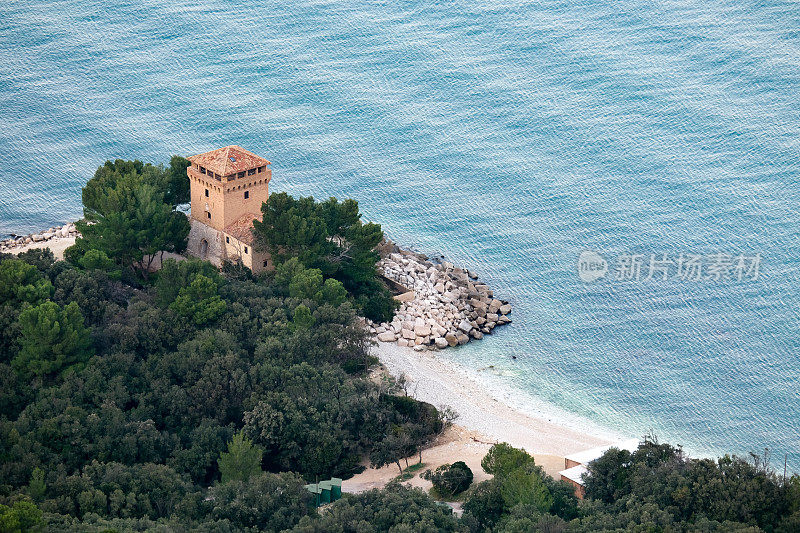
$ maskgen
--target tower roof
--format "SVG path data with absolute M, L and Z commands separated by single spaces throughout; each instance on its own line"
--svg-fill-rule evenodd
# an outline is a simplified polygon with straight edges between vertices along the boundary
M 236 145 L 232 145 L 189 157 L 190 161 L 211 170 L 220 176 L 225 176 L 253 168 L 270 164 L 269 161 L 246 150 Z

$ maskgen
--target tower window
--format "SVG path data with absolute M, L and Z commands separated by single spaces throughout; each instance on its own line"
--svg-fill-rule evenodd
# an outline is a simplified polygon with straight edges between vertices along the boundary
M 249 198 L 249 191 L 245 191 L 244 194 L 244 198 L 247 199 Z
M 202 174 L 206 174 L 206 169 L 202 166 L 200 166 L 199 169 L 200 169 L 200 173 Z
M 254 168 L 247 170 L 248 175 L 254 175 L 256 173 L 256 169 Z
M 248 252 L 248 248 L 246 245 L 244 248 L 244 253 L 247 254 Z
M 207 197 L 211 196 L 209 194 L 209 190 L 207 189 L 205 189 L 205 197 L 209 198 Z
M 242 178 L 245 177 L 245 171 L 241 171 L 243 172 L 239 172 L 237 175 L 238 178 Z
M 260 166 L 262 167 L 258 167 L 258 173 L 262 173 L 265 169 L 265 166 Z
M 211 214 L 210 212 L 206 212 L 208 220 L 209 219 L 211 219 Z
M 266 259 L 264 260 L 263 261 L 263 267 L 268 267 L 268 265 L 269 261 Z
M 230 243 L 230 239 L 227 235 L 226 237 L 226 243 L 228 244 Z

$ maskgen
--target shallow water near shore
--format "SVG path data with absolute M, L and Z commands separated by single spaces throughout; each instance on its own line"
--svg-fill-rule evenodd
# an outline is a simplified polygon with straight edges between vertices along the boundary
M 771 450 L 774 462 L 800 472 L 800 296 L 800 179 L 800 10 L 792 2 L 670 2 L 497 4 L 485 9 L 464 2 L 355 5 L 347 2 L 237 3 L 224 0 L 176 1 L 16 0 L 0 7 L 0 234 L 31 232 L 80 217 L 80 187 L 107 157 L 166 162 L 172 153 L 193 154 L 228 144 L 241 145 L 272 160 L 272 191 L 359 198 L 365 218 L 383 223 L 392 239 L 422 251 L 444 253 L 450 260 L 473 270 L 514 306 L 514 323 L 487 339 L 441 354 L 474 370 L 494 365 L 496 380 L 632 437 L 651 431 L 698 454 Z M 645 279 L 650 255 L 717 254 L 761 256 L 759 279 Z M 609 261 L 609 275 L 590 284 L 578 277 L 578 255 L 592 249 Z M 640 253 L 645 263 L 641 280 L 612 280 L 617 257 Z

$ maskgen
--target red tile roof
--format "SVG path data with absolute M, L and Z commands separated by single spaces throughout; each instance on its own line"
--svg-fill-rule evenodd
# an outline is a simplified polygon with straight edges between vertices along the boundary
M 217 174 L 222 176 L 226 176 L 258 167 L 271 164 L 269 161 L 246 150 L 238 146 L 233 145 L 197 155 L 188 158 L 191 162 L 199 165 L 211 170 Z
M 253 226 L 252 223 L 254 219 L 258 219 L 260 221 L 262 217 L 261 214 L 247 213 L 232 223 L 227 226 L 224 230 L 225 233 L 233 237 L 246 244 L 252 245 L 254 241 L 252 230 Z

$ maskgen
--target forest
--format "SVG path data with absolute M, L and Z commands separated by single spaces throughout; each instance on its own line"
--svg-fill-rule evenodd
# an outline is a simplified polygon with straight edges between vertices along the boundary
M 394 481 L 384 489 L 346 496 L 319 512 L 304 484 L 333 476 L 347 478 L 369 466 L 402 465 L 435 439 L 449 422 L 445 412 L 409 397 L 391 379 L 374 379 L 369 337 L 359 316 L 392 316 L 393 303 L 375 275 L 376 246 L 383 236 L 379 225 L 361 223 L 357 202 L 271 196 L 254 231 L 265 249 L 273 246 L 277 270 L 257 277 L 243 267 L 229 264 L 220 270 L 205 261 L 167 259 L 156 273 L 147 268 L 152 255 L 164 250 L 182 252 L 189 226 L 175 207 L 186 200 L 185 160 L 175 157 L 167 167 L 124 161 L 106 162 L 83 190 L 85 220 L 79 224 L 82 236 L 60 262 L 47 249 L 0 256 L 0 531 L 296 531 L 300 532 L 533 531 L 748 531 L 787 532 L 800 530 L 800 477 L 779 478 L 761 458 L 690 459 L 677 448 L 646 437 L 635 453 L 613 449 L 590 465 L 585 500 L 578 501 L 570 485 L 549 478 L 525 451 L 496 444 L 481 463 L 493 479 L 472 484 L 472 472 L 454 456 L 452 466 L 429 474 L 440 491 L 432 495 Z M 433 496 L 463 501 L 463 517 L 436 502 Z

